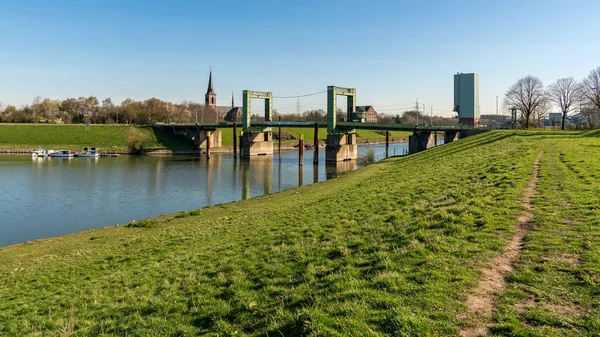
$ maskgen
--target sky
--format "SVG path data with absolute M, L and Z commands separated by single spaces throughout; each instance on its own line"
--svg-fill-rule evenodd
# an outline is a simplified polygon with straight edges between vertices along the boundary
M 30 103 L 35 95 L 57 99 L 94 95 L 100 99 L 111 97 L 115 103 L 130 98 L 141 100 L 152 97 L 177 102 L 188 100 L 204 102 L 209 72 L 212 68 L 218 105 L 230 105 L 232 91 L 237 106 L 241 105 L 242 90 L 272 91 L 275 98 L 324 92 L 328 85 L 357 88 L 357 105 L 373 105 L 378 112 L 395 114 L 414 107 L 416 101 L 435 115 L 453 116 L 453 75 L 458 72 L 479 74 L 481 113 L 496 113 L 496 95 L 502 98 L 508 87 L 523 76 L 534 75 L 547 84 L 561 77 L 583 78 L 593 69 L 600 66 L 600 0 L 413 1 L 391 0 L 354 1 L 320 0 L 284 1 L 213 0 L 209 1 L 59 0 L 0 0 L 0 101 L 17 106 Z M 326 95 L 322 93 L 298 99 L 301 110 L 326 108 Z M 296 112 L 298 98 L 276 98 L 273 107 L 284 113 Z

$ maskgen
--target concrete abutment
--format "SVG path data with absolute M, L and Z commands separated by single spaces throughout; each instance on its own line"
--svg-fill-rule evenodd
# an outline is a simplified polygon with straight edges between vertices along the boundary
M 247 158 L 252 156 L 263 155 L 268 155 L 273 154 L 273 138 L 272 131 L 264 131 L 262 132 L 244 132 L 241 138 L 241 156 Z
M 412 154 L 420 152 L 433 147 L 436 145 L 434 132 L 423 130 L 414 131 L 413 135 L 409 136 L 409 154 Z
M 357 134 L 353 132 L 346 133 L 330 133 L 327 135 L 326 148 L 326 162 L 339 162 L 343 161 L 356 160 L 358 157 Z

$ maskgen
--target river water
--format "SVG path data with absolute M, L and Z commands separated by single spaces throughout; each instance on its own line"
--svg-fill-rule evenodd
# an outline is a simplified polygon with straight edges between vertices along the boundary
M 344 162 L 335 167 L 328 167 L 324 164 L 325 150 L 320 148 L 319 166 L 313 165 L 313 151 L 305 151 L 304 166 L 298 166 L 298 152 L 293 151 L 241 161 L 234 159 L 233 154 L 212 154 L 209 161 L 204 157 L 180 156 L 122 156 L 115 158 L 32 159 L 28 156 L 0 155 L 0 247 L 25 241 L 67 234 L 95 228 L 125 223 L 135 220 L 249 198 L 268 193 L 278 192 L 301 185 L 306 185 L 332 178 L 345 171 L 356 170 L 356 162 Z M 385 145 L 359 146 L 359 154 L 364 154 L 369 147 L 375 149 L 377 161 L 385 157 Z M 401 154 L 407 150 L 407 143 L 390 144 L 390 155 Z

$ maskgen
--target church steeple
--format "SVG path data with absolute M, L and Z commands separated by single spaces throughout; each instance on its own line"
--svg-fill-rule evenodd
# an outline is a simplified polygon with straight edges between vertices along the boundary
M 214 90 L 213 82 L 212 77 L 212 71 L 211 69 L 209 77 L 209 81 L 207 91 L 205 95 L 205 108 L 216 110 L 216 94 Z
M 216 95 L 216 94 L 214 90 L 213 82 L 212 77 L 212 70 L 210 71 L 208 87 L 206 95 L 211 94 Z
M 232 89 L 232 98 L 231 105 L 233 109 L 234 106 L 234 92 Z

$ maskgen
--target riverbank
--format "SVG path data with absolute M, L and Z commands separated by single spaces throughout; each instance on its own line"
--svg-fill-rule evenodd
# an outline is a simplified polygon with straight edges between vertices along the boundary
M 39 147 L 47 149 L 81 151 L 85 147 L 97 147 L 101 152 L 116 153 L 129 153 L 129 143 L 132 138 L 143 139 L 145 148 L 159 150 L 166 149 L 191 150 L 195 147 L 182 138 L 175 137 L 160 128 L 142 126 L 120 125 L 62 125 L 40 124 L 0 124 L 0 153 L 27 153 Z
M 199 152 L 198 148 L 180 136 L 175 136 L 163 127 L 156 127 L 121 125 L 63 125 L 41 124 L 0 124 L 0 153 L 11 154 L 26 154 L 39 147 L 47 149 L 80 151 L 85 147 L 96 147 L 101 152 L 120 154 L 128 154 L 130 139 L 136 137 L 143 139 L 144 147 L 144 153 L 154 152 L 154 154 L 166 153 L 181 154 L 195 154 Z M 312 147 L 314 136 L 312 129 L 296 128 L 282 128 L 286 138 L 282 143 L 282 149 L 291 150 L 298 144 L 298 138 L 303 134 L 307 148 Z M 357 130 L 357 141 L 359 145 L 376 144 L 385 142 L 385 136 L 378 132 L 366 130 Z M 233 152 L 233 140 L 232 129 L 221 129 L 222 135 L 222 147 L 211 149 L 215 152 Z M 392 142 L 398 142 L 407 141 L 409 132 L 399 131 L 391 132 Z M 325 144 L 327 133 L 325 129 L 320 129 L 319 134 L 320 143 Z M 273 147 L 277 148 L 278 144 L 276 140 Z
M 81 335 L 148 335 L 196 335 L 200 334 L 243 335 L 455 335 L 482 320 L 493 334 L 597 335 L 600 331 L 594 323 L 600 316 L 595 277 L 600 267 L 599 223 L 599 182 L 594 177 L 600 174 L 599 138 L 556 133 L 490 132 L 405 157 L 389 159 L 330 181 L 242 201 L 153 218 L 124 225 L 0 248 L 0 334 L 58 334 L 65 331 Z M 520 222 L 523 196 L 534 176 L 539 176 L 537 192 L 531 202 L 533 221 L 505 288 L 498 289 L 498 296 L 485 299 L 493 305 L 492 313 L 478 317 L 469 316 L 467 297 L 476 289 L 485 266 L 503 253 Z

